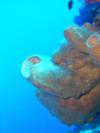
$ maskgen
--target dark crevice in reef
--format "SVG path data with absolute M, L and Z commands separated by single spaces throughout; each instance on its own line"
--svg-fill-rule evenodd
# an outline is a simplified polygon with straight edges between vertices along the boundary
M 99 83 L 100 83 L 100 79 L 98 79 L 96 80 L 91 82 L 90 86 L 88 90 L 86 88 L 87 91 L 79 96 L 78 99 L 79 99 L 83 96 L 92 92 L 90 91 L 93 91 L 93 88 L 94 90 Z
M 90 91 L 93 91 L 96 87 L 96 86 L 100 84 L 100 79 L 96 79 L 95 81 L 92 81 L 88 90 L 86 88 L 87 92 L 86 90 L 85 93 L 81 93 L 79 97 L 76 98 L 71 96 L 72 97 L 69 97 L 65 98 L 55 94 L 49 93 L 43 90 L 39 90 L 37 93 L 37 96 L 39 96 L 39 93 L 46 94 L 44 95 L 49 95 L 49 96 L 61 99 L 67 100 L 72 98 L 73 99 L 79 100 L 80 99 L 86 95 L 88 95 L 88 94 L 92 92 Z

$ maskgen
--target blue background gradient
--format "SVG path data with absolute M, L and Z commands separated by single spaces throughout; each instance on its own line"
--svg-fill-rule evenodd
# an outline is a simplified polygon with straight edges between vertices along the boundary
M 58 47 L 63 37 L 63 32 L 65 28 L 73 23 L 73 17 L 78 14 L 79 2 L 75 0 L 73 8 L 70 12 L 67 7 L 68 0 L 4 0 L 2 1 L 0 0 L 0 133 L 58 133 L 65 133 L 75 127 L 68 127 L 63 124 L 57 119 L 50 114 L 46 108 L 42 106 L 36 98 L 35 95 L 34 87 L 23 78 L 20 71 L 21 66 L 24 59 L 29 55 L 36 54 L 51 55 L 54 50 Z

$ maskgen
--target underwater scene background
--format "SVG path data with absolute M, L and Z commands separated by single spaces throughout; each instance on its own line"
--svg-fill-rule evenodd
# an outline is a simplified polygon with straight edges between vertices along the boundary
M 63 32 L 65 28 L 73 24 L 74 17 L 78 15 L 78 11 L 81 4 L 81 2 L 77 0 L 74 0 L 74 4 L 72 10 L 68 10 L 67 3 L 68 5 L 68 0 L 36 0 L 38 1 L 32 0 L 5 0 L 0 2 L 0 59 L 0 133 L 58 133 L 67 133 L 73 131 L 77 128 L 74 125 L 70 127 L 62 123 L 56 118 L 51 115 L 46 108 L 42 106 L 35 96 L 35 90 L 33 86 L 29 83 L 25 81 L 21 74 L 21 66 L 23 61 L 27 56 L 35 54 L 40 54 L 50 56 L 55 49 L 59 47 L 59 43 L 63 38 Z

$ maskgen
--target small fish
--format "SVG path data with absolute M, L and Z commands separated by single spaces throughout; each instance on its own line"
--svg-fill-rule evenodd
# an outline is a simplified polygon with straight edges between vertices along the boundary
M 68 9 L 71 10 L 73 6 L 73 0 L 70 0 L 68 3 Z

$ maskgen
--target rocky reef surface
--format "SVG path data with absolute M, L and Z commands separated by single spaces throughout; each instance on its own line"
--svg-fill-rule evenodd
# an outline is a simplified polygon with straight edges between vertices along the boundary
M 58 50 L 53 53 L 51 57 L 44 56 L 38 55 L 34 55 L 27 58 L 23 63 L 21 71 L 23 76 L 35 86 L 37 87 L 36 95 L 37 97 L 44 106 L 50 111 L 52 115 L 56 117 L 62 121 L 63 123 L 71 125 L 74 124 L 85 127 L 82 129 L 95 129 L 99 127 L 100 125 L 100 15 L 97 15 L 92 24 L 86 23 L 80 27 L 81 26 L 75 25 L 71 26 L 66 29 L 65 28 L 64 35 L 65 40 L 61 45 L 61 46 Z
M 82 25 L 86 22 L 87 22 L 92 24 L 95 18 L 99 13 L 100 15 L 100 0 L 82 0 L 86 3 L 82 4 L 82 5 L 79 10 L 79 15 L 74 18 L 74 22 L 78 24 L 78 25 Z

